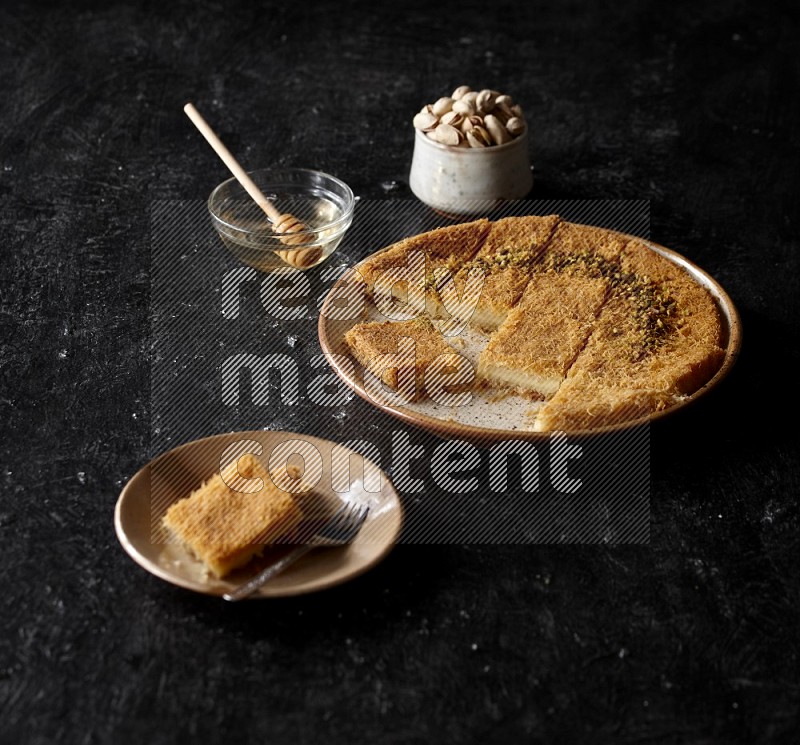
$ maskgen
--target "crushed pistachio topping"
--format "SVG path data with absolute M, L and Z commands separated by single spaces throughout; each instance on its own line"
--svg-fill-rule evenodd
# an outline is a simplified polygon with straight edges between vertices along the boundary
M 615 277 L 619 279 L 621 275 L 619 265 L 591 251 L 587 250 L 576 253 L 546 252 L 543 268 L 561 273 L 578 274 L 584 276 L 601 277 L 609 279 L 613 285 Z
M 533 266 L 539 254 L 539 250 L 508 248 L 510 247 L 503 247 L 490 256 L 483 256 L 475 257 L 465 265 L 467 270 L 478 268 L 489 273 L 494 273 L 502 271 L 510 267 L 516 267 L 525 268 Z
M 573 253 L 563 253 L 556 251 L 545 251 L 544 256 L 538 250 L 503 247 L 491 255 L 476 257 L 462 266 L 468 271 L 476 267 L 491 275 L 512 267 L 516 267 L 541 272 L 551 271 L 561 274 L 607 279 L 614 292 L 630 301 L 636 327 L 640 335 L 640 341 L 632 355 L 632 361 L 639 361 L 659 348 L 680 323 L 676 302 L 661 285 L 653 281 L 647 276 L 623 271 L 618 261 L 608 259 L 590 249 Z M 441 279 L 437 284 L 431 272 L 426 278 L 425 290 L 440 291 L 447 279 Z M 615 335 L 622 333 L 621 329 L 615 328 L 611 331 Z M 448 266 L 454 274 L 458 267 Z M 687 314 L 685 309 L 680 315 Z
M 622 271 L 618 262 L 610 260 L 590 250 L 567 254 L 555 252 L 547 252 L 543 264 L 544 269 L 559 272 L 607 279 L 616 292 L 626 298 L 631 304 L 637 329 L 641 333 L 640 343 L 632 361 L 639 361 L 660 347 L 677 326 L 676 316 L 677 312 L 676 303 L 660 285 L 652 281 L 650 277 Z M 615 327 L 611 332 L 617 336 L 621 331 Z
M 637 328 L 641 334 L 641 344 L 638 355 L 633 360 L 638 361 L 659 348 L 670 334 L 676 327 L 676 303 L 659 284 L 650 281 L 644 282 L 647 278 L 634 275 L 635 279 L 629 283 L 624 289 L 633 308 Z

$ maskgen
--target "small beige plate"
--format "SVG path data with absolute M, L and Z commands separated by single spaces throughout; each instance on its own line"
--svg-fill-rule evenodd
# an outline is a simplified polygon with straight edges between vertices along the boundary
M 288 546 L 266 550 L 262 558 L 222 580 L 209 576 L 201 563 L 168 537 L 161 527 L 161 518 L 172 503 L 185 497 L 220 469 L 221 455 L 230 444 L 247 440 L 259 443 L 263 449 L 260 455 L 264 464 L 279 445 L 289 453 L 298 451 L 291 443 L 300 441 L 300 448 L 314 446 L 321 457 L 322 474 L 314 489 L 314 497 L 332 507 L 343 501 L 369 504 L 370 512 L 355 541 L 347 547 L 315 549 L 262 587 L 253 597 L 285 597 L 322 590 L 354 578 L 380 562 L 393 547 L 400 533 L 403 516 L 401 502 L 387 475 L 372 462 L 361 456 L 330 441 L 302 434 L 257 430 L 217 435 L 188 443 L 162 454 L 136 473 L 122 490 L 115 508 L 115 528 L 120 543 L 133 560 L 149 572 L 173 584 L 202 593 L 222 596 L 292 548 Z M 343 469 L 332 465 L 350 463 L 350 473 L 343 476 Z
M 343 382 L 368 403 L 396 418 L 447 439 L 462 439 L 480 444 L 511 439 L 534 441 L 547 441 L 552 433 L 531 431 L 535 406 L 521 397 L 511 395 L 502 400 L 477 390 L 471 404 L 458 410 L 437 409 L 426 400 L 405 406 L 393 405 L 374 400 L 366 390 L 360 365 L 342 363 L 352 359 L 343 337 L 350 327 L 364 320 L 386 320 L 381 317 L 372 318 L 369 313 L 377 313 L 370 301 L 366 317 L 348 320 L 335 320 L 334 303 L 345 294 L 340 289 L 346 279 L 340 279 L 331 289 L 324 302 L 319 316 L 318 331 L 322 350 L 335 372 Z M 588 430 L 572 431 L 571 436 L 598 437 L 610 432 L 622 431 L 670 416 L 701 398 L 727 376 L 738 356 L 741 345 L 741 327 L 738 313 L 731 299 L 719 283 L 703 270 L 675 251 L 639 238 L 651 250 L 683 268 L 696 282 L 706 288 L 716 302 L 724 328 L 724 359 L 719 369 L 706 384 L 671 407 L 642 418 Z M 608 230 L 627 239 L 633 236 Z M 474 342 L 470 352 L 477 362 Z M 463 351 L 469 359 L 468 346 Z M 484 336 L 483 345 L 489 338 Z M 469 339 L 469 330 L 464 334 Z

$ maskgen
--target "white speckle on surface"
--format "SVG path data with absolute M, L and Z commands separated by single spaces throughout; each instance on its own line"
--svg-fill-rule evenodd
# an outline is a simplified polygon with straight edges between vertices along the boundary
M 77 473 L 77 478 L 80 484 L 85 485 L 87 481 L 86 473 L 82 471 L 81 471 Z
M 618 656 L 620 659 L 624 659 L 627 655 L 629 651 L 624 647 L 619 648 Z
M 478 647 L 477 643 L 472 643 L 471 646 L 471 650 L 473 651 L 475 651 L 479 648 Z
M 67 350 L 62 349 L 58 352 L 58 356 L 61 360 L 66 358 L 68 354 Z
M 298 336 L 294 335 L 289 335 L 286 340 L 289 347 L 294 348 L 296 345 L 298 340 Z

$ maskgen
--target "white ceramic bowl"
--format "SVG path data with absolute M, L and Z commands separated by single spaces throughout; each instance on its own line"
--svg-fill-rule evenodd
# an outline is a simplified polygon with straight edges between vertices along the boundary
M 460 215 L 481 212 L 505 200 L 522 199 L 528 195 L 533 183 L 528 150 L 528 129 L 507 144 L 483 148 L 462 148 L 447 146 L 434 141 L 417 129 L 409 181 L 412 192 L 422 201 L 434 209 Z

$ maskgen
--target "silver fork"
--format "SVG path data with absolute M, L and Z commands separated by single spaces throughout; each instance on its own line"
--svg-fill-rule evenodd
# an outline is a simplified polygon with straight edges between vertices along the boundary
M 233 602 L 241 600 L 249 596 L 263 585 L 314 548 L 319 547 L 330 547 L 347 545 L 355 539 L 369 512 L 368 505 L 344 505 L 323 525 L 309 539 L 305 544 L 297 547 L 285 556 L 230 592 L 223 595 L 224 600 Z

